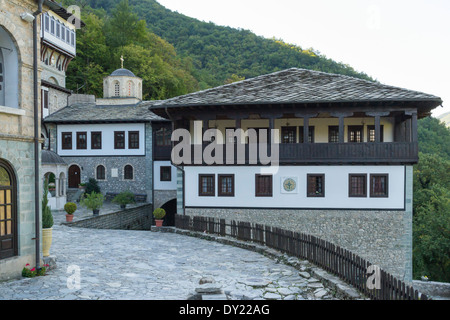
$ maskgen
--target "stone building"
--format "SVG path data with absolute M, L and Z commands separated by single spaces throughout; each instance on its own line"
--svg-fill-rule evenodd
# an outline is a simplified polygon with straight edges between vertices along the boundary
M 209 216 L 271 225 L 316 236 L 347 249 L 390 272 L 402 280 L 412 281 L 412 201 L 413 165 L 418 162 L 417 119 L 428 116 L 432 109 L 443 103 L 440 98 L 427 94 L 335 74 L 293 68 L 154 103 L 148 108 L 157 115 L 171 119 L 175 130 L 179 128 L 181 142 L 174 147 L 174 163 L 179 165 L 178 184 L 178 214 Z
M 171 123 L 149 111 L 147 106 L 142 105 L 142 79 L 122 67 L 104 79 L 104 97 L 96 99 L 92 96 L 75 95 L 69 99 L 69 105 L 45 118 L 44 122 L 49 131 L 50 150 L 59 155 L 68 165 L 68 196 L 76 191 L 80 183 L 87 183 L 91 177 L 97 180 L 103 194 L 109 199 L 123 191 L 130 191 L 136 195 L 137 199 L 168 209 L 168 218 L 166 223 L 173 224 L 172 218 L 175 213 L 176 183 L 176 170 L 170 162 L 171 141 L 170 143 Z

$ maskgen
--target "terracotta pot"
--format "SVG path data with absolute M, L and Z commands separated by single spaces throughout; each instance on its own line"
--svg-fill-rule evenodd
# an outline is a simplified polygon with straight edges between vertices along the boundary
M 66 214 L 66 222 L 72 222 L 73 221 L 73 217 L 74 217 L 72 213 L 72 215 Z
M 162 227 L 163 223 L 164 220 L 159 220 L 155 219 L 156 228 L 157 227 Z
M 44 257 L 48 257 L 50 255 L 49 253 L 52 242 L 52 228 L 48 228 L 50 229 L 42 229 L 42 247 L 43 255 Z

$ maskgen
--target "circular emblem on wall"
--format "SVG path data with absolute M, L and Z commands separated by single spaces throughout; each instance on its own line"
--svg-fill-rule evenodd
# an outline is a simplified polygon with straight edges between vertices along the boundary
M 296 183 L 294 179 L 290 178 L 288 178 L 284 180 L 283 185 L 284 190 L 290 192 L 294 191 L 296 187 Z

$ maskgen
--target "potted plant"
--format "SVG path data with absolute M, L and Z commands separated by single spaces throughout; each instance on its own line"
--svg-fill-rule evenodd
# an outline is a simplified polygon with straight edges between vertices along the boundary
M 75 203 L 69 202 L 64 205 L 64 209 L 66 212 L 66 222 L 72 222 L 73 220 L 73 215 L 76 210 L 77 210 L 77 206 Z
M 93 210 L 93 215 L 98 215 L 99 213 L 99 209 L 103 206 L 104 198 L 103 194 L 94 192 L 93 192 L 89 194 L 85 193 L 80 202 L 81 205 L 89 209 Z
M 86 189 L 86 183 L 80 183 L 79 185 L 79 189 L 84 190 Z
M 135 203 L 135 198 L 134 194 L 130 191 L 124 191 L 115 196 L 114 199 L 111 201 L 114 203 L 119 204 L 121 209 L 125 209 L 127 204 L 130 204 Z
M 158 208 L 154 210 L 153 214 L 155 218 L 155 222 L 157 227 L 161 227 L 163 223 L 163 219 L 166 214 L 166 212 L 165 210 L 161 208 Z
M 51 209 L 48 205 L 48 181 L 46 181 L 44 185 L 44 194 L 42 202 L 42 241 L 43 249 L 42 247 L 44 257 L 48 257 L 50 249 L 52 242 L 52 228 L 54 223 L 52 214 Z

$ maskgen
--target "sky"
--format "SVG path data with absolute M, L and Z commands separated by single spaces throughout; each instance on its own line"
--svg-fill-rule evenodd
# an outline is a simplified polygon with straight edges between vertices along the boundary
M 433 112 L 433 117 L 450 111 L 450 0 L 279 0 L 156 0 L 162 5 L 169 9 L 197 19 L 218 25 L 249 30 L 260 36 L 279 39 L 304 48 L 313 48 L 332 60 L 350 65 L 356 70 L 367 74 L 381 83 L 435 95 L 443 99 L 443 107 L 436 108 Z

